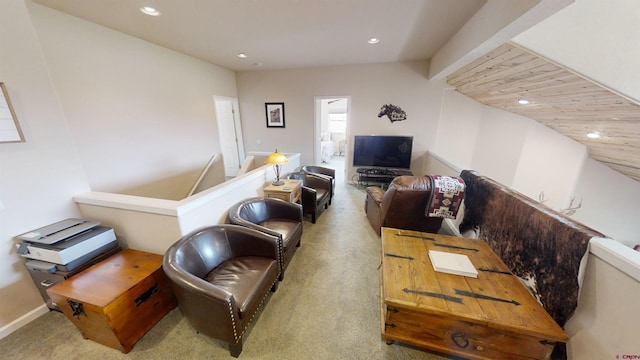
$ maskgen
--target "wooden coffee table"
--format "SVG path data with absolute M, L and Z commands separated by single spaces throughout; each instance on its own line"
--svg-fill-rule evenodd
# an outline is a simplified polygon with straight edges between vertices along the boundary
M 382 228 L 381 304 L 382 315 L 381 319 L 382 337 L 389 342 L 397 341 L 435 351 L 473 359 L 548 359 L 556 343 L 566 343 L 568 338 L 566 334 L 484 241 L 388 228 Z M 467 255 L 479 273 L 477 278 L 437 272 L 433 269 L 428 253 L 429 249 Z

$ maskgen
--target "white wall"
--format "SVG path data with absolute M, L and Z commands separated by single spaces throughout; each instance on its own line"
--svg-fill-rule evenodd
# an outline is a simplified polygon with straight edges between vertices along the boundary
M 442 81 L 425 79 L 418 64 L 379 64 L 373 65 L 238 73 L 238 84 L 247 150 L 270 151 L 277 146 L 282 151 L 301 152 L 301 164 L 313 162 L 314 96 L 327 96 L 332 94 L 351 95 L 352 103 L 349 129 L 351 138 L 356 134 L 409 134 L 415 136 L 414 156 L 421 157 L 420 153 L 429 150 L 460 168 L 474 169 L 536 200 L 543 191 L 549 207 L 559 210 L 567 207 L 572 196 L 582 201 L 582 207 L 572 217 L 615 239 L 631 242 L 635 232 L 633 216 L 638 213 L 640 191 L 639 184 L 603 166 L 594 169 L 599 163 L 587 158 L 585 146 L 552 131 L 529 118 L 488 107 L 445 87 Z M 286 117 L 286 129 L 266 129 L 264 110 L 264 101 L 285 101 Z M 379 104 L 394 102 L 408 112 L 408 121 L 391 123 L 385 118 L 376 118 Z M 614 188 L 623 190 L 625 195 L 616 198 L 615 206 L 608 199 L 601 185 L 611 183 Z M 426 165 L 420 158 L 415 158 L 412 167 L 415 174 L 423 173 Z M 349 166 L 348 180 L 354 176 L 354 169 Z M 349 155 L 346 159 L 347 166 L 352 159 Z M 414 94 L 421 94 L 422 98 L 416 99 Z
M 445 77 L 458 69 L 488 52 L 561 9 L 574 1 L 572 0 L 522 0 L 518 1 L 506 0 L 487 0 L 480 10 L 442 47 L 432 59 L 429 74 L 429 78 L 440 77 Z
M 511 185 L 514 180 L 518 163 L 526 137 L 526 133 L 530 120 L 526 118 L 485 106 L 483 110 L 476 142 L 473 152 L 473 160 L 470 167 L 475 169 L 506 185 Z
M 640 184 L 589 158 L 584 146 L 554 132 L 530 119 L 487 107 L 452 91 L 446 91 L 438 136 L 437 152 L 446 159 L 449 153 L 459 162 L 455 165 L 473 168 L 535 199 L 542 190 L 548 200 L 545 204 L 557 210 L 567 207 L 571 195 L 583 204 L 572 217 L 614 239 L 630 245 L 639 243 L 636 221 L 640 208 Z M 620 266 L 638 269 L 638 253 L 626 247 L 617 248 L 605 261 L 592 253 L 588 255 L 587 268 L 578 308 L 566 327 L 569 337 L 568 352 L 571 359 L 587 359 L 613 358 L 617 355 L 633 354 L 635 342 L 633 325 L 639 320 L 632 302 L 640 288 L 637 279 Z M 477 137 L 475 141 L 466 133 L 459 149 L 453 149 L 443 146 L 454 141 L 466 121 L 469 125 L 469 131 L 474 131 Z M 635 257 L 635 261 L 626 259 Z
M 446 91 L 437 144 L 453 143 L 462 125 L 466 120 L 478 138 L 474 142 L 467 133 L 459 144 L 462 148 L 454 149 L 438 145 L 439 155 L 447 159 L 447 154 L 455 154 L 457 167 L 472 168 L 534 199 L 542 189 L 548 201 L 544 204 L 558 210 L 566 207 L 572 194 L 583 206 L 571 217 L 614 239 L 605 239 L 600 251 L 607 254 L 606 259 L 592 250 L 588 255 L 586 272 L 577 310 L 565 328 L 570 340 L 567 346 L 570 359 L 594 359 L 613 358 L 617 355 L 633 354 L 636 341 L 634 326 L 639 320 L 634 301 L 639 291 L 640 254 L 614 240 L 630 245 L 639 243 L 636 222 L 640 207 L 640 183 L 622 175 L 600 163 L 588 158 L 584 146 L 554 132 L 530 119 L 487 107 L 452 91 Z M 479 113 L 483 116 L 468 120 L 469 115 Z
M 421 173 L 424 154 L 435 144 L 442 93 L 443 81 L 430 81 L 426 79 L 427 64 L 420 62 L 410 63 L 396 63 L 304 69 L 251 72 L 241 72 L 237 74 L 241 114 L 243 121 L 243 133 L 247 150 L 272 151 L 276 148 L 281 151 L 302 153 L 301 164 L 320 163 L 320 159 L 313 159 L 313 140 L 319 136 L 314 137 L 314 96 L 351 96 L 347 143 L 352 145 L 353 136 L 367 134 L 414 135 L 412 170 L 416 173 Z M 264 102 L 285 102 L 286 128 L 266 128 Z M 390 103 L 398 106 L 407 112 L 408 120 L 391 123 L 386 117 L 377 118 L 380 106 Z M 347 145 L 347 181 L 355 175 L 355 169 L 348 165 L 352 163 L 351 148 Z
M 193 182 L 199 171 L 214 154 L 220 153 L 213 99 L 214 95 L 237 98 L 234 72 L 137 39 L 39 5 L 31 4 L 29 9 L 63 109 L 67 119 L 91 188 L 95 191 L 118 192 L 162 179 L 170 179 L 177 174 L 192 173 L 189 179 L 175 178 L 175 182 L 186 181 Z
M 448 161 L 455 164 L 464 164 L 464 166 L 469 167 L 473 160 L 474 155 L 472 149 L 476 147 L 477 135 L 481 125 L 482 114 L 484 110 L 476 101 L 468 97 L 461 95 L 452 88 L 447 86 L 444 91 L 438 129 L 438 135 L 433 151 Z
M 622 271 L 609 263 L 619 257 L 621 249 L 612 251 L 611 245 L 607 245 L 608 241 L 623 247 L 612 239 L 595 239 L 590 242 L 591 253 L 586 266 L 583 285 L 575 314 L 566 324 L 565 329 L 570 338 L 567 348 L 569 359 L 575 360 L 590 359 L 632 359 L 624 355 L 637 356 L 638 352 L 636 324 L 640 321 L 640 314 L 637 310 L 637 300 L 640 296 L 640 284 L 638 278 L 640 259 L 640 254 L 631 250 L 629 255 L 636 259 L 630 259 L 629 264 L 635 263 L 635 266 L 628 266 L 627 270 L 635 270 L 635 278 L 628 275 L 634 272 Z
M 160 254 L 164 253 L 168 247 L 183 236 L 199 228 L 209 225 L 227 223 L 228 209 L 239 201 L 251 197 L 264 196 L 263 187 L 275 177 L 273 167 L 262 162 L 259 167 L 230 180 L 178 201 L 100 192 L 91 192 L 79 194 L 74 197 L 84 217 L 98 220 L 114 229 L 119 236 L 119 243 L 124 247 Z M 283 173 L 291 172 L 300 166 L 300 154 L 285 154 L 290 161 L 283 165 Z M 253 153 L 258 158 L 266 158 L 268 153 L 261 154 Z
M 640 100 L 640 71 L 637 71 L 640 60 L 640 26 L 640 3 L 636 0 L 576 0 L 574 4 L 570 5 L 529 30 L 515 37 L 512 42 L 537 53 L 634 99 Z
M 439 147 L 433 152 L 460 167 L 474 169 L 536 200 L 542 190 L 547 200 L 546 205 L 556 210 L 568 207 L 572 196 L 583 204 L 572 217 L 606 235 L 629 245 L 640 243 L 634 220 L 640 212 L 640 183 L 622 175 L 589 158 L 583 145 L 556 133 L 528 118 L 484 106 L 453 91 L 446 91 L 438 138 Z M 463 122 L 469 122 L 469 132 L 477 128 L 475 140 L 469 139 L 470 135 L 466 134 L 463 141 L 455 141 Z M 469 116 L 482 112 L 482 117 L 478 119 Z M 450 143 L 458 144 L 456 148 L 444 146 Z M 613 201 L 610 189 L 615 189 L 615 194 Z M 455 154 L 450 159 L 449 154 Z
M 640 99 L 640 72 L 637 65 L 640 61 L 640 29 L 638 25 L 640 17 L 640 2 L 633 0 L 579 0 L 531 29 L 514 38 L 513 42 L 541 55 L 634 99 Z M 575 185 L 576 197 L 587 199 L 574 217 L 594 228 L 628 245 L 640 244 L 640 237 L 634 226 L 640 206 L 640 183 L 630 179 L 591 159 L 587 158 Z M 611 189 L 615 189 L 615 200 L 611 198 Z
M 571 197 L 575 196 L 574 188 L 587 155 L 587 151 L 585 146 L 566 137 L 534 121 L 527 119 L 529 124 L 512 185 L 513 187 L 535 199 L 539 199 L 540 194 L 544 194 L 544 204 L 556 210 L 568 208 L 571 201 Z
M 632 247 L 640 242 L 640 237 L 637 226 L 638 216 L 640 212 L 640 183 L 615 171 L 601 163 L 587 158 L 577 180 L 575 188 L 576 199 L 584 199 L 582 206 L 572 217 L 584 223 L 614 239 Z
M 527 128 L 532 120 L 509 113 L 485 106 L 457 92 L 448 87 L 444 92 L 439 122 L 437 143 L 434 153 L 452 163 L 467 169 L 474 169 L 506 185 L 512 185 L 526 136 Z
M 0 197 L 3 207 L 0 212 L 0 278 L 0 335 L 9 328 L 18 327 L 27 316 L 38 315 L 31 312 L 45 305 L 25 267 L 23 258 L 16 254 L 13 237 L 28 231 L 68 217 L 78 217 L 79 213 L 72 199 L 73 195 L 89 189 L 79 156 L 54 89 L 25 5 L 24 0 L 3 0 L 0 5 L 0 80 L 6 84 L 12 103 L 26 139 L 25 143 L 0 144 Z
M 82 216 L 73 201 L 74 195 L 92 190 L 110 190 L 127 189 L 187 172 L 197 173 L 214 153 L 219 153 L 213 101 L 213 95 L 237 97 L 235 76 L 233 72 L 104 28 L 23 0 L 3 0 L 0 4 L 0 81 L 5 82 L 27 143 L 0 144 L 0 243 L 4 250 L 0 254 L 0 305 L 0 337 L 47 309 L 24 265 L 24 259 L 15 253 L 14 236 L 68 217 Z

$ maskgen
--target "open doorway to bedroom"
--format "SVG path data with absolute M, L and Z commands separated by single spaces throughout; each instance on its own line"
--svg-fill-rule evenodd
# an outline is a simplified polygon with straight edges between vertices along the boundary
M 337 180 L 344 181 L 345 169 L 345 162 L 347 150 L 348 127 L 350 104 L 350 96 L 324 96 L 315 98 L 315 114 L 314 158 L 316 164 L 335 168 Z

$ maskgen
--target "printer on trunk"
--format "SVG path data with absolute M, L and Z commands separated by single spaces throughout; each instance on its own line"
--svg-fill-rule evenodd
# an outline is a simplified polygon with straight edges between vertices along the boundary
M 16 237 L 21 242 L 17 245 L 19 254 L 27 259 L 25 265 L 49 308 L 59 310 L 46 293 L 46 288 L 64 280 L 69 277 L 113 254 L 120 250 L 114 230 L 108 227 L 101 226 L 99 222 L 74 218 L 69 218 L 44 227 L 33 230 Z

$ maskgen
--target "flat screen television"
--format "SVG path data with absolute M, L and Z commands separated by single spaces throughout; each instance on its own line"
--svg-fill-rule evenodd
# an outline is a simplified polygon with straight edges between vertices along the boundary
M 410 169 L 413 136 L 392 136 L 370 135 L 356 135 L 354 139 L 353 160 L 353 165 L 361 167 L 375 167 L 405 169 Z

